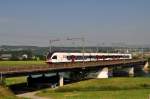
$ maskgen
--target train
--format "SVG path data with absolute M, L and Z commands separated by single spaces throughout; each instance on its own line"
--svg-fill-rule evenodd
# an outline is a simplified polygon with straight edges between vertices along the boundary
M 47 55 L 46 62 L 49 63 L 59 63 L 74 62 L 81 62 L 85 61 L 83 62 L 92 61 L 96 61 L 111 60 L 121 60 L 128 59 L 132 59 L 132 55 L 130 54 L 113 53 L 88 53 L 72 52 L 52 52 L 54 53 L 50 53 Z

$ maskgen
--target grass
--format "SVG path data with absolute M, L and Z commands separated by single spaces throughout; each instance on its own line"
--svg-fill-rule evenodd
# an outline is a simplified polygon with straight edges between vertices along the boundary
M 32 65 L 42 65 L 47 64 L 43 61 L 0 61 L 0 66 L 20 66 L 23 65 L 21 66 Z
M 95 99 L 148 99 L 148 98 L 150 95 L 150 78 L 112 78 L 108 79 L 96 79 L 85 81 L 83 81 L 76 83 L 68 85 L 63 86 L 65 87 L 61 87 L 54 89 L 50 89 L 44 90 L 37 94 L 38 95 L 46 97 L 50 97 L 54 99 L 92 99 L 90 98 Z
M 27 82 L 26 77 L 27 76 L 22 76 L 24 77 L 18 77 L 6 78 L 5 81 L 6 86 L 10 86 L 16 84 L 26 83 Z
M 150 78 L 146 77 L 148 78 L 140 77 L 142 78 L 117 78 L 101 79 L 96 79 L 85 81 L 83 81 L 76 83 L 64 86 L 65 87 L 61 87 L 55 90 L 55 92 L 65 92 L 80 91 L 104 91 L 109 90 L 107 91 L 114 90 L 122 90 L 137 89 L 150 88 Z
M 81 91 L 77 92 L 61 92 L 53 93 L 49 92 L 49 93 L 47 92 L 43 94 L 40 94 L 40 96 L 44 97 L 48 97 L 54 99 L 149 99 L 150 91 L 150 89 L 141 89 L 139 90 L 126 90 L 110 91 L 89 91 L 85 92 Z

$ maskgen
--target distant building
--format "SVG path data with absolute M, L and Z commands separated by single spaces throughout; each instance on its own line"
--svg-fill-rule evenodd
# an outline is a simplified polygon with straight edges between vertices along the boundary
M 24 54 L 20 57 L 22 57 L 22 59 L 28 59 L 28 55 L 26 54 Z
M 1 54 L 0 57 L 1 60 L 10 60 L 12 58 L 12 54 Z
M 145 57 L 150 57 L 150 52 L 146 52 L 144 53 L 143 53 Z
M 21 54 L 23 55 L 19 55 L 17 56 L 19 60 L 24 60 L 28 59 L 28 55 L 26 54 Z

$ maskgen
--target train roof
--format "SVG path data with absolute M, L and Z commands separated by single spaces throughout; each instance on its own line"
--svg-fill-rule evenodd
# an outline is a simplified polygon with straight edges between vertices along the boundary
M 55 53 L 84 53 L 82 52 L 66 52 L 60 51 L 58 52 L 52 52 L 51 55 Z M 102 54 L 125 54 L 129 55 L 131 53 L 105 53 L 97 52 L 97 53 Z M 93 52 L 90 54 L 96 54 L 96 52 L 95 53 Z M 89 52 L 84 52 L 87 53 L 91 53 Z

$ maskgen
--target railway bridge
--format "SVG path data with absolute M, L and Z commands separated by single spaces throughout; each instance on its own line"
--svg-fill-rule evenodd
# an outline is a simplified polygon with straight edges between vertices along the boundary
M 37 74 L 54 73 L 55 73 L 59 74 L 59 85 L 62 86 L 63 86 L 64 74 L 62 74 L 69 71 L 71 71 L 69 72 L 77 70 L 75 71 L 81 70 L 83 71 L 98 70 L 97 78 L 108 78 L 109 76 L 109 71 L 110 67 L 112 69 L 117 67 L 121 67 L 126 68 L 126 69 L 130 75 L 134 75 L 135 68 L 139 68 L 140 67 L 141 69 L 148 65 L 147 61 L 142 59 L 138 59 L 138 60 L 133 59 L 131 60 L 110 60 L 100 61 L 86 62 L 82 62 L 64 63 L 47 64 L 41 65 L 23 66 L 0 66 L 0 74 L 1 80 L 2 82 L 4 78 L 8 77 L 25 76 Z

